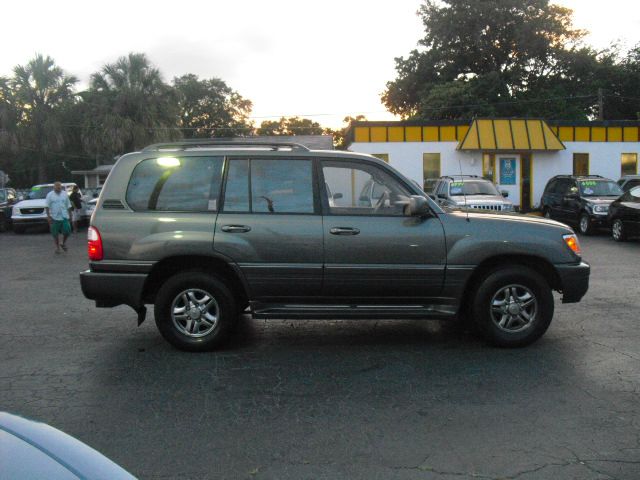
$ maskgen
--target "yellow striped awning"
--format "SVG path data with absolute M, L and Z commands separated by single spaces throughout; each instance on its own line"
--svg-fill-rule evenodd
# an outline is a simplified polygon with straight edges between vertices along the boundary
M 564 150 L 565 146 L 547 124 L 544 120 L 536 119 L 476 119 L 472 123 L 466 135 L 459 143 L 457 149 L 462 150 L 479 150 L 487 152 L 536 150 L 537 151 L 549 151 Z

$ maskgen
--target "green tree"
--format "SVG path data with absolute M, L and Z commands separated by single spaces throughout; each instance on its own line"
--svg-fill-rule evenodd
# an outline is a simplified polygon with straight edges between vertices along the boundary
M 86 152 L 94 156 L 97 164 L 100 160 L 111 160 L 113 156 L 136 150 L 156 141 L 173 140 L 180 137 L 178 126 L 178 102 L 174 89 L 163 81 L 159 70 L 151 65 L 145 54 L 139 53 L 132 53 L 121 57 L 114 63 L 105 65 L 101 70 L 91 76 L 90 89 L 81 94 L 83 100 L 82 111 L 83 118 L 82 141 Z
M 341 150 L 346 150 L 348 141 L 347 134 L 349 129 L 352 122 L 357 121 L 366 121 L 366 117 L 363 115 L 357 115 L 356 117 L 348 116 L 344 117 L 343 121 L 344 127 L 337 129 L 333 129 L 327 128 L 324 133 L 329 134 L 333 136 L 333 140 L 334 148 Z
M 205 137 L 229 137 L 251 133 L 252 127 L 248 117 L 251 112 L 252 106 L 251 102 L 232 89 L 222 80 L 218 78 L 204 79 L 200 80 L 195 74 L 187 74 L 180 77 L 174 78 L 173 84 L 177 94 L 179 113 L 179 124 L 184 138 Z
M 55 161 L 64 145 L 64 126 L 62 120 L 62 111 L 75 101 L 74 86 L 77 81 L 75 77 L 68 75 L 57 65 L 51 57 L 38 54 L 25 65 L 19 65 L 14 68 L 13 75 L 9 80 L 4 79 L 0 87 L 3 105 L 0 109 L 1 121 L 5 124 L 4 128 L 5 146 L 8 142 L 14 149 L 20 151 L 15 155 L 27 161 L 23 168 L 28 170 L 28 180 L 42 182 L 49 180 L 48 175 L 57 169 Z
M 256 131 L 256 135 L 265 135 L 269 136 L 276 135 L 321 135 L 327 132 L 325 128 L 324 128 L 318 123 L 308 119 L 297 117 L 290 117 L 288 118 L 282 117 L 277 121 L 263 121 L 260 126 Z
M 563 76 L 563 62 L 586 32 L 572 28 L 570 9 L 550 4 L 548 0 L 487 0 L 471 2 L 467 0 L 425 0 L 418 13 L 425 27 L 425 37 L 419 41 L 420 48 L 412 51 L 407 58 L 396 58 L 397 78 L 389 83 L 381 98 L 389 110 L 404 117 L 433 118 L 467 118 L 472 115 L 511 115 L 536 114 L 538 110 L 537 102 L 531 97 L 525 103 L 521 97 L 534 94 L 534 87 L 543 79 Z

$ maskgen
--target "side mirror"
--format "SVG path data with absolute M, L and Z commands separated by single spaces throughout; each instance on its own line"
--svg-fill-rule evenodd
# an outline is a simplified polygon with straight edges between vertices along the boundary
M 509 192 L 505 190 L 502 190 L 501 192 L 502 196 L 506 198 L 507 197 L 509 196 Z
M 343 198 L 343 194 L 341 193 L 336 193 L 334 194 L 333 194 L 332 198 L 335 200 Z M 96 196 L 97 198 L 97 195 Z
M 405 208 L 405 214 L 408 216 L 422 216 L 429 213 L 430 211 L 427 199 L 425 197 L 417 195 L 413 195 L 409 198 L 409 202 Z
M 447 199 L 446 194 L 442 193 L 438 193 L 440 194 L 437 194 L 437 198 L 443 199 Z

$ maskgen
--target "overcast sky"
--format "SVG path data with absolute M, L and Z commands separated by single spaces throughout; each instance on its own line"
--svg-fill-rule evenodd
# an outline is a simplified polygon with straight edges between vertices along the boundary
M 424 33 L 416 13 L 421 0 L 326 0 L 315 2 L 301 0 L 167 1 L 144 2 L 113 0 L 106 2 L 76 1 L 46 2 L 7 0 L 3 2 L 2 45 L 0 51 L 0 75 L 9 75 L 14 65 L 26 63 L 36 52 L 51 55 L 62 68 L 79 77 L 85 86 L 91 72 L 129 52 L 145 52 L 167 80 L 185 73 L 194 73 L 202 77 L 218 77 L 254 103 L 252 115 L 258 125 L 264 118 L 297 115 L 310 117 L 326 126 L 339 126 L 344 116 L 362 114 L 373 120 L 392 118 L 380 103 L 380 96 L 386 82 L 395 78 L 394 57 L 406 55 Z M 601 49 L 617 39 L 627 48 L 640 42 L 640 3 L 636 0 L 559 0 L 555 2 L 574 9 L 574 26 L 591 31 L 587 42 Z

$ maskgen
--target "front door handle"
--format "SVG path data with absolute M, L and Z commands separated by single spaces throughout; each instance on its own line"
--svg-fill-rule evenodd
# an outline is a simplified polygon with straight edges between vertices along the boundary
M 235 233 L 243 233 L 251 231 L 251 227 L 243 225 L 225 225 L 221 227 L 222 232 Z
M 356 228 L 346 227 L 334 227 L 330 229 L 330 233 L 334 235 L 356 235 L 360 233 L 360 230 Z

